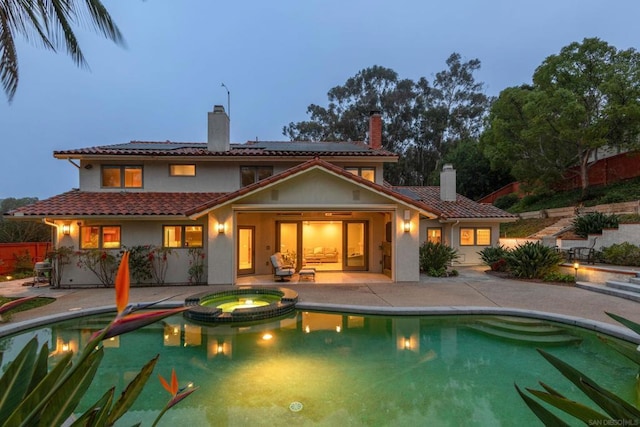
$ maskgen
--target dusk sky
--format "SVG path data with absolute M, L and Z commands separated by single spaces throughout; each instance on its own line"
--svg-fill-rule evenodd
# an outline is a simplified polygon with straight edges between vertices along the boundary
M 396 70 L 400 78 L 427 78 L 431 83 L 434 74 L 447 68 L 445 61 L 453 51 L 461 54 L 463 61 L 476 58 L 483 64 L 475 79 L 484 83 L 487 95 L 497 95 L 505 88 L 531 82 L 533 72 L 547 56 L 558 53 L 562 47 L 588 37 L 597 37 L 620 49 L 637 48 L 640 38 L 640 1 L 636 0 L 452 0 L 448 1 L 308 0 L 237 1 L 103 0 L 128 42 L 125 50 L 82 28 L 77 32 L 91 71 L 77 68 L 65 53 L 55 54 L 18 39 L 20 78 L 18 90 L 11 105 L 4 94 L 0 107 L 2 155 L 0 199 L 8 197 L 36 197 L 43 199 L 78 187 L 78 170 L 69 162 L 52 158 L 55 150 L 123 143 L 132 140 L 157 141 L 206 142 L 207 114 L 215 104 L 227 105 L 226 84 L 231 94 L 231 142 L 241 143 L 250 140 L 285 140 L 281 128 L 289 123 L 308 119 L 305 108 L 312 103 L 327 105 L 327 91 L 365 68 L 378 65 Z

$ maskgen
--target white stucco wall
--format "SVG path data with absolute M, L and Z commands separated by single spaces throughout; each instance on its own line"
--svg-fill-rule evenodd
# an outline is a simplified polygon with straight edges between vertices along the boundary
M 117 225 L 121 226 L 121 248 L 108 250 L 111 253 L 115 254 L 129 247 L 143 245 L 162 246 L 162 226 L 167 225 L 203 225 L 205 239 L 207 235 L 207 223 L 203 220 L 194 222 L 182 221 L 150 221 L 95 221 L 91 223 L 85 223 L 85 225 L 98 225 L 102 226 Z M 189 256 L 187 248 L 172 248 L 168 258 L 168 266 L 165 283 L 170 284 L 183 284 L 188 283 Z M 61 285 L 66 286 L 92 285 L 100 286 L 100 280 L 91 272 L 78 266 L 78 257 L 74 256 L 70 264 L 65 266 Z M 59 245 L 72 247 L 75 253 L 80 252 L 79 243 L 79 228 L 76 222 L 72 222 L 71 232 L 70 236 L 64 236 L 59 233 Z M 69 221 L 59 221 L 60 225 Z M 153 283 L 147 280 L 146 284 Z M 132 280 L 132 285 L 136 284 Z
M 436 220 L 421 219 L 420 244 L 427 240 L 427 228 L 442 228 L 443 243 L 457 250 L 459 258 L 453 262 L 453 266 L 458 265 L 477 265 L 482 263 L 480 256 L 478 252 L 487 247 L 483 245 L 471 246 L 460 246 L 460 227 L 467 228 L 491 228 L 491 234 L 491 246 L 496 246 L 500 243 L 499 232 L 499 223 L 495 223 L 479 221 L 471 221 L 447 223 L 442 223 Z
M 143 165 L 143 188 L 129 190 L 134 191 L 177 192 L 227 192 L 234 191 L 240 188 L 240 167 L 251 164 L 249 160 L 242 162 L 225 161 L 209 162 L 187 161 L 179 159 L 173 159 L 169 161 L 109 161 L 105 162 L 93 161 L 81 161 L 79 172 L 79 188 L 84 191 L 122 191 L 122 188 L 101 188 L 101 175 L 102 165 Z M 196 164 L 196 176 L 192 177 L 169 176 L 169 164 Z M 371 167 L 376 168 L 376 179 L 380 185 L 383 180 L 382 166 L 374 164 L 370 163 L 361 164 L 351 163 L 338 164 L 342 167 L 350 166 Z M 288 169 L 302 161 L 295 162 L 268 162 L 264 165 L 273 166 L 274 175 Z M 89 169 L 85 168 L 90 165 Z
M 419 281 L 420 273 L 419 260 L 420 231 L 418 214 L 415 210 L 407 209 L 400 207 L 395 218 L 395 239 L 396 243 L 395 248 L 396 253 L 394 259 L 395 264 L 393 270 L 395 273 L 395 280 L 398 282 L 410 282 Z M 410 232 L 404 232 L 404 210 L 409 210 L 410 214 L 411 228 Z

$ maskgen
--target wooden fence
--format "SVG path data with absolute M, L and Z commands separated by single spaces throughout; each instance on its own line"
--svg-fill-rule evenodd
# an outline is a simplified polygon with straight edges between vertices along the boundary
M 32 243 L 0 243 L 0 275 L 5 275 L 14 272 L 18 261 L 23 258 L 31 264 L 32 267 L 35 262 L 43 261 L 45 259 L 46 255 L 52 248 L 51 242 L 34 242 Z

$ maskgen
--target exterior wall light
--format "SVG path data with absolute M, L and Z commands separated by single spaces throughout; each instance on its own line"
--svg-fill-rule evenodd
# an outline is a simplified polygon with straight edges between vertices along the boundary
M 63 224 L 62 229 L 62 231 L 63 235 L 68 236 L 70 235 L 71 229 L 71 225 L 69 224 Z
M 225 224 L 223 223 L 218 223 L 217 228 L 218 233 L 222 234 L 223 233 L 225 232 Z
M 411 214 L 409 210 L 405 210 L 404 213 L 404 222 L 403 226 L 404 232 L 410 232 L 411 230 L 411 225 L 410 216 Z

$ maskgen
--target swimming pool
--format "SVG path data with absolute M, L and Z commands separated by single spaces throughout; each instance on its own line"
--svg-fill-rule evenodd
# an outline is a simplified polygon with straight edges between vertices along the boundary
M 564 325 L 500 316 L 381 316 L 299 311 L 288 317 L 266 323 L 217 325 L 196 323 L 178 315 L 146 328 L 105 342 L 105 358 L 85 404 L 95 400 L 112 384 L 121 390 L 150 358 L 160 353 L 160 359 L 143 395 L 123 421 L 124 426 L 139 420 L 148 426 L 169 398 L 156 379 L 156 373 L 167 377 L 174 366 L 183 387 L 189 380 L 201 388 L 165 415 L 164 425 L 328 425 L 452 425 L 538 425 L 537 420 L 517 395 L 512 384 L 535 388 L 540 379 L 575 398 L 581 395 L 534 350 L 539 346 L 583 370 L 602 385 L 633 401 L 637 367 L 601 343 L 592 332 Z M 60 351 L 81 347 L 93 332 L 111 320 L 112 315 L 100 315 L 70 320 L 0 340 L 0 349 L 5 350 L 4 363 L 12 359 L 26 340 L 35 334 L 50 343 L 54 361 Z M 519 337 L 498 337 L 492 327 L 497 325 Z M 556 342 L 539 342 L 542 336 L 555 336 Z

